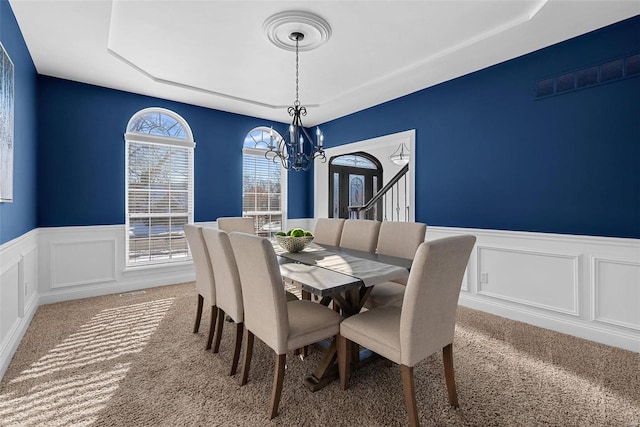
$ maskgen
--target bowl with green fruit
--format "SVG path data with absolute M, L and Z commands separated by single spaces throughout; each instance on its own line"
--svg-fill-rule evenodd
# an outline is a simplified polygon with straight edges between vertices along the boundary
M 288 252 L 300 252 L 313 241 L 314 236 L 310 231 L 306 231 L 300 228 L 293 228 L 286 232 L 280 232 L 276 233 L 275 237 L 279 245 Z

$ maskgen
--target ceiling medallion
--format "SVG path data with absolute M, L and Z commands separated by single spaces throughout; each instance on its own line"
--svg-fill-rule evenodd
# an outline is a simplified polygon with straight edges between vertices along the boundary
M 303 35 L 303 39 L 299 40 L 298 47 L 299 51 L 309 51 L 315 49 L 328 41 L 331 35 L 331 28 L 327 22 L 322 18 L 309 12 L 297 11 L 288 11 L 274 14 L 266 20 L 263 25 L 263 30 L 268 38 L 275 46 L 288 51 L 296 51 L 296 40 L 292 40 L 290 35 L 294 33 L 299 33 Z

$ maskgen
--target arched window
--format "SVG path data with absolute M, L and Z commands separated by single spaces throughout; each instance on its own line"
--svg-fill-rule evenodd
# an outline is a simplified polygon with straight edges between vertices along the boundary
M 183 225 L 193 222 L 193 158 L 195 144 L 191 130 L 185 120 L 174 112 L 159 108 L 149 108 L 137 112 L 129 121 L 125 135 L 126 147 L 125 166 L 127 247 L 127 265 L 132 266 L 146 264 L 163 263 L 187 260 L 189 255 Z
M 243 216 L 251 216 L 255 218 L 254 222 L 257 235 L 271 236 L 276 232 L 286 229 L 287 191 L 287 173 L 280 163 L 275 163 L 270 159 L 265 158 L 265 154 L 272 138 L 282 138 L 276 132 L 269 128 L 259 127 L 252 130 L 246 135 L 243 145 Z

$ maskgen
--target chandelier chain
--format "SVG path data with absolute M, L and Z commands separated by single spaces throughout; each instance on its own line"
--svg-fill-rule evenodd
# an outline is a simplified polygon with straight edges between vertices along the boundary
M 297 106 L 301 105 L 300 104 L 299 97 L 299 37 L 296 37 L 296 99 L 294 104 Z

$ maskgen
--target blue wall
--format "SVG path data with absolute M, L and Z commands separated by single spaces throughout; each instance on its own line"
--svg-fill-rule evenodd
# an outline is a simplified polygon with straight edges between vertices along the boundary
M 11 58 L 14 65 L 14 170 L 13 203 L 0 203 L 0 244 L 20 236 L 37 227 L 36 212 L 37 201 L 36 186 L 36 148 L 37 144 L 36 107 L 36 70 L 10 6 L 6 0 L 0 0 L 0 41 Z
M 598 64 L 640 51 L 640 17 L 633 18 L 550 47 L 327 123 L 322 126 L 330 145 L 338 145 L 416 128 L 416 219 L 430 225 L 640 238 L 640 75 L 633 77 L 538 100 L 534 99 L 536 80 Z
M 640 16 L 597 31 L 322 125 L 329 144 L 338 145 L 414 128 L 417 132 L 416 218 L 431 225 L 452 226 L 640 238 L 640 78 L 635 77 L 535 101 L 534 81 L 640 51 Z M 171 109 L 184 117 L 191 126 L 197 141 L 195 171 L 195 221 L 213 220 L 219 216 L 238 215 L 241 210 L 241 145 L 246 132 L 257 126 L 287 126 L 254 118 L 38 75 L 7 0 L 0 0 L 0 39 L 15 63 L 15 115 L 14 202 L 0 204 L 0 245 L 39 226 L 124 224 L 124 157 L 123 134 L 129 118 L 139 109 L 155 106 Z M 289 217 L 311 216 L 311 173 L 289 173 Z
M 38 116 L 39 139 L 38 156 L 39 167 L 38 180 L 38 226 L 63 226 L 121 224 L 125 222 L 124 143 L 123 137 L 128 120 L 139 110 L 149 107 L 167 108 L 182 116 L 190 125 L 196 142 L 194 188 L 195 221 L 212 221 L 221 216 L 236 216 L 241 214 L 242 170 L 242 144 L 247 133 L 256 126 L 272 126 L 285 129 L 287 125 L 235 114 L 44 76 L 38 76 L 39 103 Z M 293 217 L 308 216 L 308 195 L 297 196 L 308 183 L 308 174 L 290 173 L 289 178 L 289 215 Z

